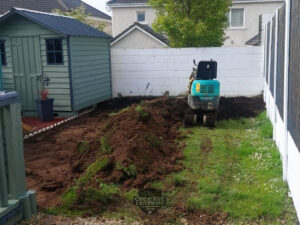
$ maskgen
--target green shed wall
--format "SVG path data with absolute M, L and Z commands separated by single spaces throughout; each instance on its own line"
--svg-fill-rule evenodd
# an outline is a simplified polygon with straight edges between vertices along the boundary
M 99 38 L 81 37 L 74 36 L 70 37 L 71 67 L 72 75 L 73 97 L 74 110 L 77 111 L 111 98 L 112 97 L 111 84 L 110 49 L 110 40 L 106 38 Z
M 46 52 L 45 39 L 50 38 L 64 38 L 56 33 L 19 15 L 14 15 L 1 24 L 0 25 L 0 40 L 5 40 L 7 65 L 2 68 L 3 76 L 3 83 L 4 89 L 8 91 L 16 89 L 15 84 L 13 66 L 13 60 L 11 46 L 11 37 L 38 36 L 40 41 L 41 60 L 42 70 L 44 75 L 50 78 L 49 86 L 44 87 L 49 90 L 49 97 L 55 98 L 54 105 L 54 111 L 71 111 L 70 83 L 69 74 L 68 49 L 67 48 L 67 38 L 63 39 L 63 43 L 64 65 L 47 65 Z

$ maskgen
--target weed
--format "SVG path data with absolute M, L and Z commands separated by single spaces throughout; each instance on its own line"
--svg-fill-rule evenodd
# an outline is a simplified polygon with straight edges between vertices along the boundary
M 93 176 L 94 175 L 102 169 L 106 167 L 109 163 L 110 162 L 108 158 L 104 157 L 98 160 L 97 160 L 89 166 L 86 170 L 84 175 L 79 178 L 76 182 L 76 185 L 79 186 L 83 186 L 87 184 L 91 179 Z
M 140 105 L 135 108 L 135 109 L 138 114 L 138 118 L 139 120 L 144 122 L 148 120 L 149 118 L 149 113 L 145 111 L 142 107 L 142 105 L 141 107 Z
M 158 138 L 155 134 L 151 133 L 146 135 L 145 134 L 145 139 L 149 142 L 152 148 L 157 148 L 161 145 L 162 139 L 163 138 Z
M 113 112 L 109 114 L 110 117 L 114 117 L 115 116 L 123 113 L 124 112 L 128 111 L 130 109 L 129 105 L 128 107 L 126 107 L 117 112 Z
M 184 186 L 186 185 L 188 181 L 186 175 L 184 174 L 174 174 L 173 177 L 173 182 L 175 186 L 180 187 Z
M 130 164 L 128 167 L 124 166 L 121 162 L 117 162 L 116 165 L 116 170 L 122 171 L 124 174 L 126 178 L 130 178 L 134 177 L 133 178 L 137 176 L 136 166 L 134 164 Z
M 111 121 L 108 121 L 103 128 L 104 133 L 105 132 L 109 131 L 112 127 L 112 125 L 113 125 Z
M 77 199 L 77 192 L 75 187 L 72 187 L 68 189 L 62 196 L 62 201 L 63 199 L 64 206 L 70 206 L 76 203 Z
M 102 136 L 100 139 L 101 146 L 100 149 L 101 154 L 104 154 L 111 153 L 112 149 L 112 148 L 109 144 L 107 136 Z
M 91 187 L 86 190 L 85 197 L 85 202 L 90 202 L 96 200 L 99 202 L 106 204 L 112 201 L 112 200 L 116 200 L 118 197 L 120 192 L 119 187 L 113 184 L 108 184 L 101 182 L 100 182 L 98 188 L 91 188 Z
M 151 188 L 155 189 L 156 190 L 164 190 L 165 188 L 164 184 L 160 181 L 155 181 L 151 183 Z
M 132 189 L 129 191 L 124 193 L 123 195 L 125 198 L 126 199 L 132 202 L 133 200 L 134 202 L 134 197 L 137 196 L 138 196 L 138 190 L 133 188 L 134 189 Z
M 88 141 L 81 141 L 77 146 L 77 152 L 80 154 L 82 154 L 89 149 L 90 145 Z

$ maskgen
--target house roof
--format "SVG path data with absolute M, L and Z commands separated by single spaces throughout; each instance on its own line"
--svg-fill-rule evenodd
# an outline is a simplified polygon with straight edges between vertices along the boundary
M 168 39 L 164 36 L 156 32 L 148 25 L 136 22 L 130 26 L 121 33 L 115 37 L 112 41 L 111 45 L 113 45 L 119 41 L 133 31 L 133 30 L 138 29 L 142 31 L 152 37 L 152 38 L 166 46 L 169 46 Z
M 107 5 L 111 6 L 123 4 L 146 4 L 150 1 L 148 0 L 112 0 L 108 1 Z M 280 1 L 281 2 L 285 0 L 232 0 L 233 3 L 243 3 L 258 2 L 256 3 L 265 2 L 276 2 Z
M 250 39 L 245 43 L 246 45 L 259 46 L 260 44 L 261 39 L 260 34 L 258 34 L 256 35 Z
M 64 16 L 56 14 L 51 13 L 47 13 L 36 11 L 18 8 L 12 8 L 10 11 L 0 17 L 0 23 L 4 22 L 8 18 L 13 15 L 17 14 L 23 16 L 28 19 L 37 23 L 64 36 L 81 36 L 98 37 L 111 38 L 110 36 L 103 32 L 87 25 L 71 17 Z
M 91 15 L 91 16 L 100 18 L 108 20 L 112 20 L 110 16 L 95 8 L 87 4 L 80 0 L 2 0 L 0 4 L 0 14 L 3 14 L 10 10 L 11 8 L 16 7 L 45 12 L 50 12 L 50 13 L 55 9 L 59 9 L 63 11 L 72 11 L 70 10 L 79 7 L 82 3 L 86 9 L 86 13 Z

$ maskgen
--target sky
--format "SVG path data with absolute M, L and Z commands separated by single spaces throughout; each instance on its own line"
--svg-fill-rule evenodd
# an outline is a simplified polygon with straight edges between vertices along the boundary
M 94 7 L 95 8 L 96 8 L 105 13 L 111 15 L 111 11 L 110 13 L 106 8 L 106 2 L 109 0 L 82 0 L 86 3 Z

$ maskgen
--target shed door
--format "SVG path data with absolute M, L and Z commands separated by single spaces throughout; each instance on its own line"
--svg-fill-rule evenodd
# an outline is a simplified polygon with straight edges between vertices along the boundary
M 12 47 L 13 67 L 15 86 L 16 91 L 20 94 L 22 103 L 22 110 L 35 111 L 35 100 L 38 96 L 41 89 L 41 80 L 42 70 L 41 63 L 40 44 L 38 36 L 29 36 L 27 37 L 12 37 L 11 39 Z

